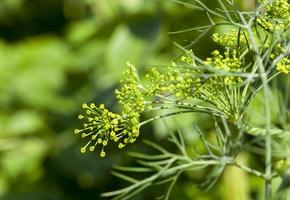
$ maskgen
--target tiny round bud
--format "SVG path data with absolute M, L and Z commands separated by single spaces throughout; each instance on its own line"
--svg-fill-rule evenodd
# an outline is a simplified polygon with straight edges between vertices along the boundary
M 108 122 L 104 127 L 106 130 L 109 130 L 111 126 L 110 125 Z
M 78 115 L 78 119 L 83 119 L 85 117 L 82 115 Z
M 101 109 L 104 109 L 105 108 L 104 104 L 102 104 L 98 107 Z
M 131 121 L 134 125 L 134 123 L 138 123 L 137 119 L 136 118 L 132 118 L 134 119 L 131 119 Z
M 151 105 L 148 105 L 147 108 L 147 110 L 151 111 L 153 108 Z
M 112 122 L 113 125 L 117 125 L 118 124 L 118 120 L 114 119 Z
M 137 128 L 133 128 L 132 133 L 135 135 L 139 132 Z
M 74 132 L 76 134 L 77 134 L 81 131 L 79 129 L 75 129 Z
M 82 152 L 80 153 L 85 153 L 86 152 L 86 148 L 84 147 L 82 147 L 80 151 Z
M 130 139 L 129 140 L 130 143 L 134 143 L 135 141 L 136 140 L 132 138 Z
M 125 145 L 121 143 L 119 143 L 118 148 L 122 149 Z
M 101 151 L 100 155 L 101 157 L 105 157 L 106 155 L 107 154 L 103 151 Z
M 103 146 L 107 146 L 108 142 L 106 141 L 104 141 L 102 142 Z

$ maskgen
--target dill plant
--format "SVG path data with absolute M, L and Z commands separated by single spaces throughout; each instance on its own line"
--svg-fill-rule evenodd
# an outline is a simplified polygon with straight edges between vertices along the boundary
M 287 176 L 288 164 L 287 155 L 282 158 L 274 155 L 275 148 L 281 148 L 274 145 L 278 140 L 290 134 L 285 125 L 277 128 L 271 119 L 269 95 L 271 91 L 271 82 L 281 76 L 288 74 L 290 70 L 290 5 L 287 0 L 259 1 L 256 10 L 252 12 L 239 11 L 232 0 L 218 0 L 219 8 L 211 9 L 199 0 L 194 0 L 190 3 L 176 0 L 172 2 L 203 11 L 209 19 L 210 24 L 201 27 L 175 32 L 199 31 L 203 32 L 193 43 L 194 43 L 217 27 L 231 27 L 230 31 L 223 33 L 213 33 L 211 39 L 222 47 L 223 51 L 213 50 L 210 57 L 204 59 L 197 57 L 189 47 L 185 48 L 177 45 L 184 52 L 179 57 L 169 64 L 165 70 L 154 68 L 141 80 L 134 65 L 129 63 L 120 83 L 120 88 L 115 93 L 116 98 L 123 109 L 117 113 L 109 111 L 104 104 L 98 105 L 92 103 L 83 105 L 84 113 L 79 115 L 79 119 L 84 121 L 82 128 L 75 130 L 75 134 L 79 134 L 85 141 L 85 145 L 81 148 L 81 152 L 92 151 L 98 151 L 101 157 L 106 157 L 106 147 L 112 143 L 117 143 L 119 148 L 123 149 L 127 145 L 134 142 L 143 134 L 140 127 L 155 120 L 185 113 L 205 113 L 213 119 L 216 138 L 215 142 L 208 141 L 203 133 L 196 124 L 195 129 L 199 135 L 200 141 L 208 152 L 204 154 L 190 153 L 181 133 L 171 135 L 169 140 L 174 143 L 179 152 L 171 152 L 156 144 L 148 141 L 146 143 L 158 150 L 161 154 L 151 155 L 135 152 L 129 154 L 138 159 L 139 167 L 124 167 L 118 166 L 113 174 L 129 182 L 129 186 L 115 191 L 104 193 L 103 197 L 112 197 L 116 199 L 128 199 L 154 184 L 164 184 L 169 183 L 169 188 L 162 198 L 168 199 L 177 180 L 183 172 L 209 168 L 213 171 L 209 176 L 208 187 L 214 185 L 227 166 L 235 166 L 254 176 L 264 179 L 265 185 L 265 199 L 271 199 L 280 195 L 279 191 L 273 191 L 272 180 L 279 177 L 284 180 Z M 264 170 L 255 169 L 238 162 L 235 158 L 250 145 L 262 144 L 265 166 Z M 264 96 L 264 127 L 253 127 L 247 120 L 250 113 L 247 108 L 259 92 Z M 126 171 L 147 174 L 143 179 L 136 179 L 126 175 Z M 289 112 L 286 111 L 285 121 L 289 123 Z M 150 117 L 144 120 L 140 118 L 145 113 Z M 159 110 L 165 110 L 166 114 L 157 114 Z M 251 135 L 251 140 L 245 139 Z

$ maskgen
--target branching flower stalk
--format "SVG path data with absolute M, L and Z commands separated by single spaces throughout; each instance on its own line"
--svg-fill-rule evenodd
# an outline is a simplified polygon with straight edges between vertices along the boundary
M 189 47 L 185 48 L 178 45 L 183 53 L 179 58 L 172 62 L 165 68 L 154 68 L 143 78 L 139 77 L 136 67 L 128 62 L 120 84 L 120 88 L 115 91 L 116 98 L 123 109 L 117 113 L 109 111 L 103 104 L 97 106 L 93 103 L 89 104 L 83 104 L 84 113 L 79 115 L 79 119 L 84 121 L 82 128 L 74 130 L 87 142 L 81 149 L 82 153 L 99 149 L 101 158 L 107 155 L 105 149 L 112 142 L 118 143 L 120 149 L 124 148 L 127 144 L 134 143 L 138 137 L 142 137 L 141 127 L 152 121 L 186 113 L 204 113 L 213 119 L 215 125 L 216 143 L 212 144 L 205 139 L 204 134 L 196 127 L 195 132 L 199 134 L 200 139 L 208 153 L 201 155 L 197 152 L 191 157 L 182 136 L 179 132 L 178 137 L 172 134 L 170 138 L 181 154 L 171 153 L 154 143 L 146 142 L 151 146 L 159 150 L 161 155 L 148 155 L 140 153 L 130 153 L 142 167 L 119 167 L 115 169 L 124 172 L 152 173 L 149 177 L 140 180 L 136 180 L 119 172 L 114 172 L 113 174 L 131 183 L 128 187 L 104 194 L 104 196 L 113 196 L 117 199 L 127 199 L 155 183 L 160 184 L 171 183 L 164 199 L 168 199 L 173 187 L 181 173 L 185 171 L 198 170 L 212 166 L 212 172 L 205 183 L 209 188 L 217 181 L 227 166 L 235 166 L 250 174 L 265 179 L 265 199 L 272 199 L 272 179 L 277 173 L 273 168 L 273 140 L 277 137 L 283 137 L 289 135 L 289 131 L 273 127 L 270 110 L 269 94 L 271 89 L 270 82 L 282 74 L 288 74 L 290 70 L 290 4 L 285 0 L 261 1 L 257 5 L 257 10 L 253 12 L 244 12 L 237 10 L 233 1 L 227 0 L 218 0 L 220 8 L 212 10 L 199 0 L 194 0 L 193 4 L 181 1 L 175 0 L 173 1 L 187 7 L 204 11 L 209 19 L 209 25 L 176 32 L 177 33 L 200 30 L 204 31 L 198 39 L 214 28 L 220 26 L 226 26 L 231 28 L 229 32 L 224 33 L 214 32 L 211 37 L 223 50 L 213 50 L 210 56 L 204 59 L 197 57 Z M 254 143 L 258 141 L 265 141 L 265 173 L 236 162 L 235 158 L 248 144 L 242 142 L 247 134 L 255 137 Z M 265 127 L 253 127 L 247 122 L 248 106 L 261 90 L 264 96 Z M 141 117 L 145 113 L 150 117 L 141 121 Z M 168 112 L 161 114 L 157 112 L 162 110 Z M 196 39 L 192 44 L 196 44 Z

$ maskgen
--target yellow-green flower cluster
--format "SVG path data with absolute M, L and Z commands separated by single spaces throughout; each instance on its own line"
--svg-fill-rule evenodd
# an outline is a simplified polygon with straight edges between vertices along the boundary
M 233 73 L 242 72 L 241 62 L 235 50 L 231 51 L 228 49 L 223 55 L 217 50 L 212 53 L 212 57 L 206 59 L 205 64 L 211 66 L 213 71 L 209 71 L 205 68 L 198 68 L 195 64 L 192 58 L 192 52 L 188 51 L 185 55 L 181 57 L 178 63 L 174 63 L 168 68 L 166 73 L 162 73 L 154 68 L 146 77 L 148 78 L 150 83 L 147 87 L 148 96 L 153 96 L 159 94 L 168 96 L 169 95 L 174 95 L 178 99 L 186 99 L 197 98 L 203 100 L 214 102 L 217 102 L 220 95 L 227 86 L 232 86 L 242 82 L 243 81 L 241 77 L 237 75 L 230 75 L 227 73 Z M 215 73 L 216 70 L 219 73 Z M 220 109 L 223 106 L 219 106 Z
M 241 47 L 246 45 L 247 40 L 246 39 L 245 34 L 243 34 L 241 30 L 239 34 L 239 31 L 236 29 L 232 29 L 230 32 L 221 34 L 217 33 L 214 33 L 212 36 L 213 41 L 225 47 L 229 47 L 235 49 L 237 49 L 238 45 Z M 238 40 L 239 38 L 239 42 Z
M 276 68 L 277 70 L 282 72 L 283 73 L 288 74 L 290 70 L 290 59 L 288 58 L 284 58 L 282 59 L 276 64 Z
M 263 28 L 268 31 L 279 30 L 286 30 L 290 28 L 290 4 L 286 1 L 288 0 L 276 0 L 266 6 L 265 11 L 261 16 L 257 18 L 257 23 Z
M 241 60 L 237 57 L 236 50 L 231 51 L 227 50 L 223 55 L 217 50 L 216 50 L 212 52 L 212 56 L 211 58 L 207 58 L 205 62 L 208 65 L 213 66 L 218 70 L 220 71 L 221 75 L 214 76 L 211 81 L 214 82 L 219 82 L 219 84 L 221 84 L 220 80 L 221 81 L 227 86 L 232 85 L 242 82 L 242 78 L 238 76 L 234 76 L 223 74 L 228 72 L 233 73 L 240 72 L 242 71 L 241 64 Z
M 146 110 L 152 109 L 150 105 L 145 105 L 144 96 L 142 92 L 139 84 L 136 70 L 134 66 L 128 63 L 129 69 L 124 72 L 123 76 L 124 78 L 120 81 L 122 86 L 121 86 L 120 90 L 116 90 L 116 97 L 119 103 L 123 105 L 123 111 L 119 114 L 113 113 L 106 109 L 103 104 L 97 107 L 93 103 L 89 105 L 83 103 L 83 107 L 85 110 L 85 114 L 79 115 L 79 119 L 85 120 L 84 124 L 82 129 L 76 129 L 75 132 L 77 134 L 81 133 L 83 138 L 88 138 L 88 141 L 85 146 L 80 149 L 83 154 L 88 149 L 93 152 L 98 144 L 102 145 L 102 149 L 100 155 L 102 158 L 106 155 L 104 148 L 108 145 L 109 141 L 119 142 L 118 147 L 123 148 L 126 144 L 134 142 L 139 134 L 139 121 L 140 113 Z
M 276 63 L 276 68 L 277 70 L 282 72 L 283 73 L 288 74 L 290 70 L 290 60 L 289 55 L 285 57 L 280 60 Z M 279 43 L 273 52 L 270 57 L 274 60 L 275 59 L 280 55 L 284 53 L 285 53 L 286 50 L 284 46 L 280 43 Z
M 98 108 L 94 103 L 89 105 L 85 104 L 82 106 L 85 111 L 85 113 L 78 116 L 79 120 L 84 120 L 83 127 L 82 129 L 75 129 L 75 134 L 81 134 L 81 137 L 87 139 L 87 143 L 81 148 L 81 152 L 84 153 L 89 149 L 90 151 L 94 151 L 98 145 L 102 145 L 100 156 L 103 157 L 106 155 L 105 148 L 109 143 L 111 141 L 119 143 L 118 147 L 123 148 L 126 144 L 134 142 L 139 133 L 139 115 L 133 112 L 130 113 L 130 109 L 126 111 L 128 114 L 122 116 L 118 114 L 110 112 L 102 103 Z
M 206 59 L 205 63 L 209 65 L 212 65 L 216 67 L 217 69 L 222 70 L 226 72 L 236 72 L 241 70 L 241 62 L 239 58 L 237 57 L 236 52 L 235 50 L 231 52 L 232 51 L 227 50 L 223 55 L 217 50 L 216 50 L 212 52 L 212 57 Z
M 120 82 L 122 86 L 120 89 L 115 91 L 115 94 L 118 101 L 121 104 L 125 107 L 132 108 L 134 108 L 133 111 L 139 113 L 145 110 L 146 108 L 145 104 L 144 103 L 144 95 L 141 90 L 142 90 L 142 87 L 139 82 L 137 72 L 135 66 L 129 63 L 127 63 L 128 69 L 123 74 L 123 78 Z
M 167 69 L 167 73 L 161 73 L 155 68 L 152 69 L 151 73 L 147 74 L 146 76 L 150 83 L 147 87 L 147 96 L 153 96 L 158 94 L 162 94 L 173 95 L 176 97 L 189 99 L 194 97 L 196 93 L 197 89 L 200 85 L 200 81 L 199 72 L 195 67 L 192 51 L 189 51 L 179 59 L 176 64 L 174 61 Z
M 109 141 L 112 140 L 116 142 L 119 140 L 120 135 L 115 135 L 119 130 L 119 125 L 121 117 L 120 115 L 113 113 L 108 111 L 102 103 L 98 108 L 93 103 L 89 105 L 85 104 L 82 106 L 85 111 L 84 114 L 78 116 L 79 119 L 84 120 L 83 127 L 82 129 L 75 129 L 75 134 L 81 134 L 82 138 L 88 138 L 88 141 L 85 146 L 81 148 L 81 152 L 84 153 L 89 149 L 90 151 L 94 151 L 97 145 L 102 145 L 102 149 L 100 155 L 102 157 L 106 156 L 104 149 L 104 147 L 108 145 Z

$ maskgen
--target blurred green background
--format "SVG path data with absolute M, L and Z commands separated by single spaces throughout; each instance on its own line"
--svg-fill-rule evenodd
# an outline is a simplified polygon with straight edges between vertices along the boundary
M 0 0 L 0 200 L 61 200 L 100 199 L 100 193 L 120 188 L 127 184 L 110 174 L 111 167 L 116 164 L 129 165 L 133 162 L 125 152 L 108 147 L 106 158 L 102 159 L 95 153 L 80 154 L 81 141 L 72 131 L 81 125 L 76 116 L 81 110 L 81 104 L 85 102 L 105 103 L 111 109 L 115 108 L 114 90 L 118 87 L 118 82 L 127 61 L 135 64 L 141 72 L 146 72 L 154 65 L 165 65 L 181 53 L 172 43 L 176 42 L 186 47 L 201 33 L 191 32 L 180 34 L 169 34 L 169 32 L 190 28 L 208 23 L 206 15 L 202 12 L 187 8 L 167 0 Z M 239 171 L 228 170 L 220 180 L 222 184 L 216 186 L 208 192 L 204 192 L 194 181 L 202 179 L 203 175 L 186 174 L 182 176 L 175 190 L 172 199 L 235 199 L 232 189 L 237 187 L 238 199 L 259 198 L 262 181 L 258 179 L 252 179 Z M 165 138 L 168 133 L 159 121 L 143 128 L 141 136 L 166 146 Z M 192 120 L 198 120 L 203 129 L 207 130 L 206 116 L 186 115 L 179 119 L 181 125 L 188 141 L 195 141 L 196 136 L 192 135 Z M 204 37 L 193 48 L 196 54 L 205 58 L 215 46 L 208 37 Z M 133 199 L 149 199 L 160 195 L 161 189 L 153 187 Z M 140 138 L 135 144 L 128 147 L 129 150 L 148 151 Z M 253 1 L 241 1 L 237 2 L 247 10 Z M 210 6 L 215 7 L 215 1 L 207 0 Z M 247 154 L 240 159 L 248 160 Z M 253 190 L 249 191 L 249 180 Z M 178 120 L 172 120 L 171 125 Z

